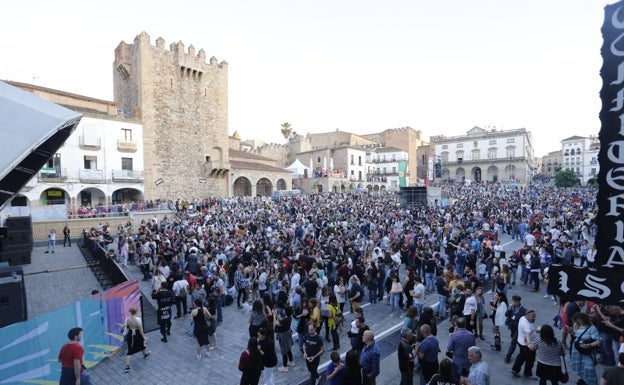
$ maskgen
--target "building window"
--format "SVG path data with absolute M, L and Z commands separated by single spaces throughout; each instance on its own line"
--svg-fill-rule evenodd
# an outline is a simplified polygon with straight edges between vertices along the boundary
M 497 141 L 495 139 L 493 140 L 489 140 L 489 145 L 496 145 Z
M 358 165 L 361 166 L 362 164 L 362 158 L 360 155 L 358 158 Z
M 594 176 L 595 174 L 596 176 L 596 170 L 597 172 L 596 168 L 592 168 L 590 172 L 590 174 Z
M 444 163 L 448 163 L 448 152 L 445 152 L 441 154 L 441 161 Z
M 479 159 L 480 161 L 480 150 L 476 149 L 472 151 L 472 160 L 478 161 Z
M 354 170 L 352 170 L 354 169 L 350 170 L 350 175 L 352 175 L 353 177 L 354 173 Z
M 463 143 L 458 143 L 457 146 L 457 148 L 463 148 Z
M 442 145 L 442 149 L 448 149 L 448 145 L 447 144 L 443 144 L 445 145 Z
M 515 138 L 508 138 L 506 142 L 509 143 L 515 143 Z
M 84 156 L 84 169 L 97 169 L 97 157 L 95 156 Z
M 317 163 L 320 163 L 321 161 L 320 155 L 318 158 L 317 156 Z
M 354 165 L 354 157 L 353 153 L 350 157 L 350 164 L 353 165 Z
M 130 129 L 122 128 L 122 136 L 123 140 L 128 141 L 132 141 L 132 130 Z
M 133 159 L 131 158 L 121 158 L 121 164 L 122 170 L 133 170 Z
M 396 167 L 393 166 L 392 169 L 392 173 L 395 174 L 397 173 Z
M 506 150 L 506 154 L 507 158 L 511 159 L 515 157 L 515 147 L 508 147 Z
M 491 160 L 496 159 L 496 156 L 497 150 L 493 148 L 494 149 L 488 149 L 488 153 L 487 158 Z
M 48 168 L 56 168 L 58 169 L 61 165 L 61 154 L 59 153 L 55 153 L 54 156 L 47 161 L 46 166 Z

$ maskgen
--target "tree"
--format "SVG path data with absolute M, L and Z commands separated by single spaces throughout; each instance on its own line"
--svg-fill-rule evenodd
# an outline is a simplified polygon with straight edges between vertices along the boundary
M 289 122 L 285 122 L 281 124 L 281 132 L 285 139 L 289 139 L 293 134 L 293 130 L 292 126 Z
M 559 170 L 555 175 L 555 185 L 558 187 L 572 187 L 580 185 L 580 180 L 572 170 Z

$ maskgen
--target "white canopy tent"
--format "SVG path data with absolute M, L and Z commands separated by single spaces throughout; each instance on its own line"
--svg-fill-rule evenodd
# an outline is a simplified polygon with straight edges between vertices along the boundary
M 312 174 L 312 170 L 311 168 L 306 166 L 298 159 L 296 159 L 292 164 L 287 167 L 286 168 L 286 169 L 291 171 L 293 175 L 293 178 L 299 178 L 306 174 L 306 169 L 307 171 L 307 175 L 310 177 Z

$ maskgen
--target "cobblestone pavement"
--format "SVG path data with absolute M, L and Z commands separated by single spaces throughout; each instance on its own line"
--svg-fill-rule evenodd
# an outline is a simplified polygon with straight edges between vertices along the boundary
M 161 343 L 159 331 L 149 331 L 147 344 L 152 353 L 146 360 L 139 353 L 132 358 L 133 371 L 124 374 L 124 347 L 91 369 L 92 379 L 96 385 L 115 384 L 151 385 L 164 384 L 171 385 L 181 380 L 185 383 L 230 385 L 240 383 L 240 373 L 237 369 L 238 358 L 248 339 L 248 316 L 233 305 L 224 308 L 224 322 L 217 330 L 217 346 L 210 356 L 199 361 L 195 358 L 195 341 L 185 333 L 190 323 L 189 316 L 173 320 L 172 335 L 167 343 Z M 102 290 L 74 242 L 71 247 L 57 246 L 54 254 L 45 254 L 46 247 L 35 247 L 32 254 L 32 264 L 23 266 L 27 295 L 29 318 L 69 305 L 89 295 L 93 289 Z M 478 345 L 482 347 L 485 361 L 489 364 L 493 384 L 531 383 L 530 379 L 513 379 L 509 372 L 511 364 L 504 364 L 504 354 L 490 350 L 493 339 L 490 321 L 485 320 L 485 341 L 478 341 Z M 373 305 L 365 304 L 365 316 L 367 323 L 376 333 L 378 341 L 388 335 L 395 337 L 402 320 L 389 315 L 389 306 L 383 301 Z M 536 325 L 549 323 L 558 310 L 549 299 L 543 299 L 543 293 L 531 293 L 528 287 L 517 285 L 508 293 L 522 295 L 524 307 L 536 309 L 537 313 Z M 296 365 L 286 373 L 275 371 L 275 384 L 307 384 L 308 374 L 302 357 L 295 345 L 293 349 Z M 376 384 L 399 384 L 400 378 L 396 354 L 392 353 L 383 359 L 381 372 Z M 438 328 L 442 360 L 448 338 L 448 321 L 443 321 Z M 342 354 L 348 349 L 349 345 L 345 330 L 340 336 Z M 125 269 L 129 277 L 140 277 L 139 269 L 133 265 Z M 503 239 L 509 251 L 517 249 L 521 243 Z M 149 283 L 140 281 L 141 290 L 148 298 L 151 288 Z M 509 345 L 509 334 L 505 329 L 502 334 L 504 352 Z M 429 306 L 437 302 L 437 295 L 429 294 L 426 301 Z M 322 358 L 322 363 L 330 359 L 327 351 Z M 572 372 L 570 382 L 574 383 L 577 378 Z M 602 367 L 598 367 L 598 375 L 602 375 Z M 352 320 L 347 312 L 346 321 Z M 413 381 L 418 384 L 418 377 Z

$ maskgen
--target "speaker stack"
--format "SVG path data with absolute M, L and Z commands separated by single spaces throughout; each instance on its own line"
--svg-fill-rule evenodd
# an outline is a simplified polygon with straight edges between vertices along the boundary
M 27 321 L 27 311 L 26 292 L 24 283 L 24 279 L 22 267 L 18 266 L 0 267 L 0 328 L 19 322 Z
M 30 216 L 22 217 L 10 217 L 5 220 L 4 226 L 0 231 L 0 262 L 8 262 L 10 266 L 29 264 L 31 263 L 31 255 L 33 247 L 32 228 L 32 221 Z

